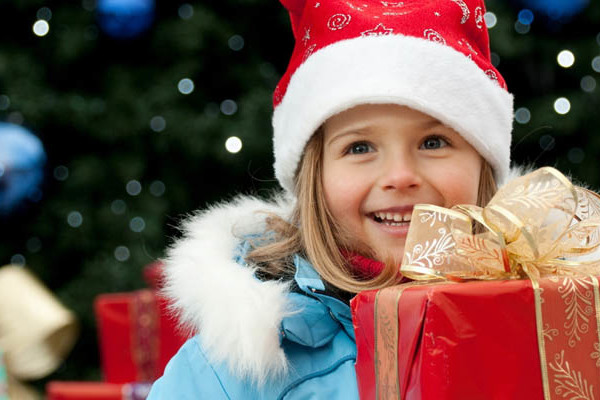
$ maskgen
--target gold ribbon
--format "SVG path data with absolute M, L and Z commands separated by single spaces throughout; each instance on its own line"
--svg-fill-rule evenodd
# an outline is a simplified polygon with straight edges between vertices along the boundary
M 556 169 L 545 167 L 511 181 L 500 189 L 485 208 L 472 205 L 458 205 L 449 209 L 432 205 L 416 205 L 413 211 L 410 230 L 405 245 L 405 253 L 401 268 L 403 275 L 415 280 L 427 280 L 438 279 L 458 281 L 474 279 L 498 280 L 528 277 L 535 280 L 550 276 L 600 276 L 600 195 L 583 188 L 574 185 Z
M 600 385 L 600 376 L 597 371 L 600 366 L 600 296 L 597 276 L 600 276 L 600 195 L 573 184 L 554 168 L 545 167 L 514 180 L 503 186 L 485 208 L 469 205 L 459 205 L 448 209 L 432 205 L 418 205 L 414 207 L 401 270 L 403 275 L 418 281 L 449 281 L 513 279 L 530 278 L 534 292 L 537 332 L 544 399 L 593 399 L 595 388 Z

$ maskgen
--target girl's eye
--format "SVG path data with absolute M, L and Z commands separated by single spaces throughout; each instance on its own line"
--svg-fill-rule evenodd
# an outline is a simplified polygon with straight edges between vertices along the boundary
M 437 136 L 431 136 L 433 137 L 429 137 L 424 140 L 421 146 L 422 149 L 429 150 L 439 149 L 445 147 L 449 144 L 448 141 L 441 137 Z
M 346 153 L 355 155 L 368 153 L 372 151 L 372 147 L 367 143 L 363 142 L 358 142 L 350 145 L 347 150 Z

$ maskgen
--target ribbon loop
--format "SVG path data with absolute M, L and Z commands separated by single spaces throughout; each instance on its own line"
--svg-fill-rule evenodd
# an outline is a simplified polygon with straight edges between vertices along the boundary
M 431 205 L 415 205 L 413 212 L 410 230 L 406 242 L 401 271 L 407 277 L 419 280 L 443 279 L 448 280 L 487 279 L 505 279 L 529 277 L 535 279 L 550 275 L 573 276 L 577 275 L 600 274 L 600 196 L 586 189 L 575 186 L 556 169 L 544 167 L 510 182 L 499 190 L 486 207 L 482 208 L 471 205 L 458 205 L 449 209 Z

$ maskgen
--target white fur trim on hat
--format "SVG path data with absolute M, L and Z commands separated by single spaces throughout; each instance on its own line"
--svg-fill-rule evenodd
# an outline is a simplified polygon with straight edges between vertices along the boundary
M 295 174 L 305 146 L 312 135 L 329 117 L 360 104 L 395 104 L 404 105 L 427 114 L 456 130 L 491 164 L 498 182 L 505 180 L 509 170 L 511 137 L 513 114 L 513 97 L 463 54 L 447 46 L 424 39 L 400 35 L 360 37 L 336 42 L 312 54 L 293 74 L 281 103 L 276 107 L 273 117 L 275 165 L 276 178 L 287 191 L 293 192 Z

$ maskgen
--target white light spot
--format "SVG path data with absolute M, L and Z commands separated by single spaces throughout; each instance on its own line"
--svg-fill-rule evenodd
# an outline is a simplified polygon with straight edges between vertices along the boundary
M 242 148 L 242 141 L 238 137 L 232 136 L 227 139 L 225 143 L 225 147 L 228 152 L 233 153 L 238 153 Z
M 515 113 L 515 119 L 518 123 L 522 124 L 526 124 L 530 121 L 531 117 L 531 114 L 529 110 L 525 107 L 520 107 L 522 108 L 517 109 Z
M 570 101 L 566 98 L 562 97 L 555 100 L 554 105 L 554 109 L 557 113 L 562 115 L 566 114 L 570 111 L 571 107 Z
M 489 12 L 489 11 L 484 14 L 484 20 L 487 28 L 490 29 L 496 26 L 497 22 L 497 18 L 495 14 L 493 12 Z
M 11 264 L 19 266 L 24 266 L 26 262 L 26 261 L 25 257 L 21 254 L 15 254 L 11 257 L 10 262 Z
M 567 156 L 570 162 L 574 164 L 579 164 L 583 161 L 585 157 L 585 153 L 582 148 L 577 147 L 573 147 L 575 148 L 570 149 Z
M 121 262 L 127 261 L 130 257 L 130 253 L 129 249 L 125 246 L 117 246 L 114 251 L 114 255 L 115 259 Z
M 564 68 L 567 68 L 572 67 L 575 61 L 575 57 L 573 53 L 571 51 L 567 50 L 563 50 L 557 54 L 557 61 L 560 66 Z
M 180 18 L 185 20 L 189 19 L 193 16 L 194 12 L 193 6 L 189 4 L 186 3 L 181 5 L 178 10 L 178 14 Z
M 150 127 L 153 131 L 158 132 L 162 132 L 166 127 L 166 120 L 161 116 L 154 116 L 150 121 Z
M 143 218 L 141 217 L 135 217 L 130 220 L 129 226 L 132 231 L 138 233 L 142 232 L 145 228 L 145 222 Z
M 185 78 L 180 80 L 178 84 L 178 88 L 179 92 L 185 95 L 192 93 L 194 90 L 194 83 L 191 79 L 187 78 Z
M 221 112 L 226 115 L 232 115 L 236 113 L 238 108 L 236 102 L 232 100 L 228 99 L 226 100 L 225 100 L 221 103 L 220 108 Z
M 118 215 L 121 215 L 125 213 L 127 207 L 125 202 L 124 201 L 120 199 L 115 199 L 111 204 L 111 210 L 114 214 Z
M 136 196 L 140 194 L 142 189 L 141 183 L 139 181 L 135 180 L 130 180 L 126 185 L 126 190 L 128 194 L 132 196 Z
M 590 93 L 594 91 L 596 87 L 597 84 L 595 78 L 591 76 L 587 75 L 581 79 L 580 84 L 581 88 L 586 92 Z
M 81 226 L 83 222 L 83 218 L 81 213 L 77 211 L 73 211 L 69 213 L 67 217 L 67 221 L 68 225 L 74 228 L 77 228 Z
M 55 166 L 53 173 L 54 178 L 59 181 L 64 181 L 68 179 L 69 175 L 69 170 L 66 166 L 60 165 L 56 167 Z
M 595 72 L 600 72 L 600 56 L 596 56 L 592 61 L 592 67 Z
M 238 35 L 234 35 L 229 38 L 228 43 L 229 46 L 231 50 L 238 51 L 242 50 L 244 46 L 244 40 L 242 36 Z
M 151 194 L 156 197 L 159 197 L 165 194 L 166 188 L 165 184 L 161 181 L 157 180 L 152 182 L 149 189 Z
M 34 34 L 40 37 L 42 37 L 48 34 L 49 30 L 49 25 L 47 21 L 45 20 L 40 19 L 35 22 L 33 26 L 33 30 Z

